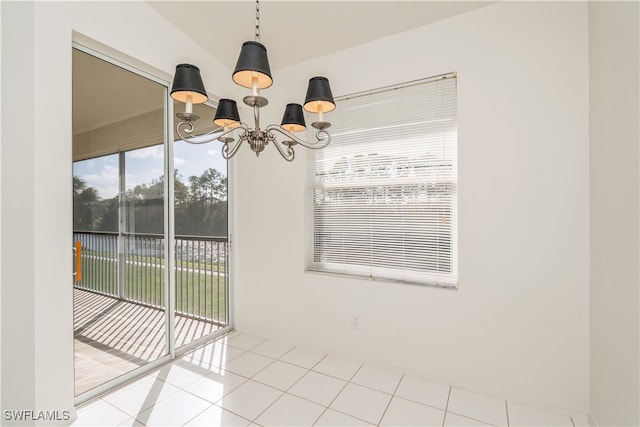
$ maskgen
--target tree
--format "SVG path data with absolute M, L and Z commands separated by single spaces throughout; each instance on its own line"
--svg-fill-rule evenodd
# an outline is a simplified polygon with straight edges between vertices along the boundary
M 176 207 L 186 205 L 189 201 L 189 190 L 187 186 L 182 182 L 182 177 L 176 168 L 174 175 L 174 195 Z
M 145 183 L 137 185 L 132 189 L 127 190 L 126 195 L 126 231 L 138 233 L 162 234 L 164 230 L 164 197 L 165 185 L 164 174 L 157 179 L 153 179 L 149 184 Z
M 174 207 L 176 234 L 181 235 L 208 236 L 225 236 L 227 232 L 227 177 L 214 168 L 209 168 L 199 176 L 190 176 L 185 183 L 176 169 L 174 176 L 174 187 L 175 203 Z M 126 192 L 126 216 L 127 232 L 162 234 L 164 229 L 164 205 L 165 177 L 161 176 L 149 182 L 137 185 Z M 96 189 L 88 186 L 80 177 L 74 177 L 74 229 L 80 231 L 99 231 L 118 232 L 120 215 L 119 209 L 120 201 L 118 196 L 101 201 Z
M 88 187 L 85 181 L 75 175 L 73 178 L 73 183 L 74 219 L 74 230 L 92 231 L 96 227 L 98 219 L 98 206 L 99 199 L 97 190 L 92 187 Z
M 222 236 L 227 234 L 227 177 L 214 168 L 209 168 L 199 176 L 189 176 L 188 181 L 188 187 L 187 202 L 176 208 L 176 233 L 187 235 L 216 236 Z
M 118 232 L 119 226 L 119 196 L 115 196 L 109 199 L 103 200 L 100 203 L 101 212 L 100 219 L 97 229 L 100 231 L 113 232 Z

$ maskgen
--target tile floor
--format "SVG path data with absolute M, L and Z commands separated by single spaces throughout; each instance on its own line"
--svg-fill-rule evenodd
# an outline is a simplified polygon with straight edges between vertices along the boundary
M 433 382 L 406 374 L 397 369 L 334 356 L 245 333 L 235 331 L 139 379 L 79 408 L 75 426 L 126 426 L 137 425 L 160 426 L 366 426 L 370 425 L 393 426 L 587 426 L 586 418 L 556 414 Z

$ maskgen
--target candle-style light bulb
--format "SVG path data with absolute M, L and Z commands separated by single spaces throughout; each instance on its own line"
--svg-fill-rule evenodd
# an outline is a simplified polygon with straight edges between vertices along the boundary
M 193 96 L 190 94 L 189 93 L 186 97 L 185 108 L 185 112 L 191 114 L 193 111 Z
M 322 102 L 318 102 L 317 105 L 317 121 L 320 122 L 324 122 L 324 117 L 323 106 Z
M 259 82 L 258 76 L 257 73 L 254 72 L 252 76 L 251 86 L 252 92 L 252 96 L 259 96 L 258 82 Z

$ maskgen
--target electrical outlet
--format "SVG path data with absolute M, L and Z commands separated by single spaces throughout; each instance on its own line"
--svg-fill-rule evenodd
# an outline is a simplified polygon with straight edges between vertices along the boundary
M 351 325 L 352 329 L 358 330 L 360 325 L 359 318 L 356 316 L 352 316 L 351 319 Z

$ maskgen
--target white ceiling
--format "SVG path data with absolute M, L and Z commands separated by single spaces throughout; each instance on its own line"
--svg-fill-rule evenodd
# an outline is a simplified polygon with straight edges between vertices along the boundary
M 496 1 L 286 1 L 264 0 L 260 3 L 260 25 L 261 41 L 267 48 L 272 71 L 317 57 L 325 55 L 393 34 L 405 31 L 491 4 Z M 254 40 L 255 28 L 255 1 L 238 0 L 234 1 L 147 1 L 150 6 L 230 68 L 234 68 L 242 43 L 248 40 Z
M 267 47 L 272 71 L 393 34 L 421 26 L 494 3 L 495 1 L 285 1 L 263 0 L 260 4 L 261 40 Z M 73 57 L 73 118 L 74 134 L 85 132 L 160 108 L 163 104 L 163 91 L 158 84 L 76 51 Z M 149 5 L 230 68 L 234 68 L 243 41 L 254 39 L 255 25 L 255 1 L 237 0 L 233 1 L 148 1 Z

